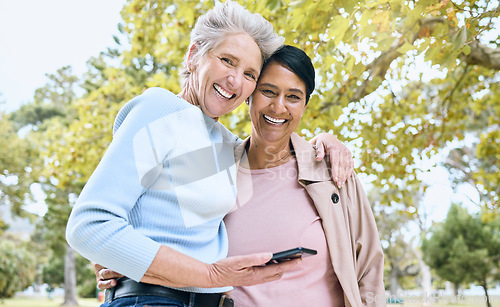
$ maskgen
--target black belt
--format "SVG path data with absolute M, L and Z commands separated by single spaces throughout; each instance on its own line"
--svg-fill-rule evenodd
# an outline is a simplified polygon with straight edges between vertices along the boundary
M 181 301 L 183 303 L 190 306 L 201 307 L 233 307 L 235 302 L 226 295 L 219 293 L 197 293 L 178 290 L 157 285 L 136 282 L 128 278 L 124 277 L 119 279 L 117 284 L 114 288 L 105 290 L 105 301 L 109 303 L 116 299 L 125 297 L 150 295 L 151 296 L 159 296 L 166 297 Z M 194 305 L 190 305 L 190 302 L 194 302 Z

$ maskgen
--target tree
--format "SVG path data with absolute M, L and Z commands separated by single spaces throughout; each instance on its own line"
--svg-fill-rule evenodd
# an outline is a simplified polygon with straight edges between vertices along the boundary
M 14 216 L 27 217 L 26 212 L 22 210 L 22 206 L 26 200 L 30 199 L 31 170 L 29 166 L 31 155 L 34 151 L 31 143 L 18 136 L 14 123 L 10 120 L 8 115 L 0 112 L 0 202 L 9 205 Z M 6 226 L 0 216 L 0 233 L 8 228 L 7 224 Z
M 243 5 L 270 20 L 278 31 L 286 37 L 288 43 L 302 48 L 313 58 L 318 74 L 317 93 L 313 96 L 298 131 L 306 136 L 317 132 L 316 128 L 337 134 L 341 140 L 352 141 L 353 149 L 360 161 L 359 170 L 370 175 L 372 185 L 380 189 L 382 205 L 395 207 L 403 203 L 408 213 L 416 213 L 421 184 L 417 176 L 422 169 L 421 160 L 434 155 L 450 141 L 463 139 L 466 133 L 472 133 L 480 140 L 477 149 L 483 157 L 498 157 L 500 149 L 497 132 L 499 119 L 498 99 L 499 40 L 486 38 L 498 24 L 498 1 L 403 1 L 390 0 L 333 2 L 325 0 L 314 1 L 294 0 L 241 1 Z M 179 70 L 189 43 L 188 37 L 197 17 L 213 7 L 213 1 L 185 0 L 160 1 L 156 0 L 129 0 L 122 10 L 123 21 L 118 27 L 129 44 L 120 51 L 112 49 L 90 60 L 88 73 L 80 85 L 86 92 L 76 100 L 66 83 L 53 83 L 38 100 L 49 101 L 59 99 L 50 93 L 68 93 L 59 105 L 69 109 L 57 116 L 58 108 L 35 107 L 34 118 L 45 118 L 42 123 L 30 121 L 45 132 L 39 147 L 45 163 L 43 179 L 49 195 L 63 193 L 61 206 L 69 204 L 69 199 L 77 196 L 110 142 L 113 120 L 122 105 L 148 87 L 159 86 L 179 92 Z M 499 205 L 495 182 L 500 160 L 495 158 L 477 170 L 479 184 L 490 197 L 483 205 L 493 212 Z M 221 122 L 243 137 L 249 133 L 250 127 L 246 106 L 242 106 L 230 114 L 221 118 Z M 435 75 L 415 71 L 426 65 L 434 69 Z M 61 221 L 66 221 L 66 211 L 57 209 L 61 214 Z
M 421 248 L 421 244 L 426 237 L 430 227 L 426 225 L 429 219 L 429 215 L 425 209 L 423 210 L 419 210 L 416 220 L 418 226 L 419 232 L 419 246 L 414 249 L 416 257 L 418 261 L 420 277 L 420 285 L 422 290 L 423 302 L 423 306 L 428 306 L 432 304 L 434 299 L 432 295 L 432 278 L 431 269 L 427 263 L 425 262 L 423 252 Z
M 30 103 L 22 105 L 19 109 L 12 113 L 11 117 L 12 121 L 16 123 L 19 129 L 28 126 L 35 130 L 45 130 L 44 121 L 46 125 L 46 120 L 53 118 L 65 118 L 68 122 L 75 118 L 75 114 L 71 107 L 72 102 L 76 96 L 76 87 L 79 81 L 77 77 L 73 75 L 71 66 L 65 66 L 57 70 L 55 74 L 46 74 L 47 81 L 45 85 L 35 91 L 34 100 Z
M 29 129 L 23 139 L 32 144 L 38 150 L 31 155 L 32 159 L 27 163 L 30 170 L 30 183 L 39 183 L 48 197 L 44 200 L 48 206 L 48 211 L 42 219 L 45 237 L 56 254 L 66 253 L 65 264 L 65 296 L 63 305 L 69 306 L 78 305 L 76 294 L 76 273 L 74 252 L 65 242 L 64 234 L 66 223 L 71 207 L 69 206 L 70 196 L 73 191 L 70 187 L 57 187 L 58 180 L 47 167 L 51 157 L 43 156 L 44 151 L 51 146 L 50 131 L 54 126 L 62 129 L 75 119 L 76 112 L 72 104 L 76 97 L 75 90 L 78 79 L 72 75 L 71 67 L 63 67 L 54 74 L 47 75 L 48 81 L 45 86 L 36 90 L 34 102 L 23 106 L 11 114 L 11 118 L 15 121 L 17 129 Z
M 67 244 L 64 236 L 68 217 L 71 210 L 70 201 L 70 197 L 67 189 L 58 189 L 54 187 L 46 187 L 48 195 L 45 201 L 48 207 L 48 211 L 44 216 L 41 225 L 39 225 L 44 232 L 44 239 L 51 248 L 52 258 L 56 258 L 64 264 L 63 271 L 64 288 L 65 290 L 63 306 L 70 306 L 78 305 L 77 299 L 76 276 L 76 256 L 74 250 Z
M 484 289 L 488 307 L 492 305 L 488 292 L 488 282 L 499 277 L 494 275 L 500 267 L 500 224 L 498 219 L 491 222 L 484 222 L 480 215 L 472 216 L 463 208 L 453 203 L 447 215 L 446 220 L 432 231 L 432 236 L 423 242 L 422 247 L 424 251 L 425 260 L 436 272 L 440 277 L 457 285 L 465 283 L 477 282 Z
M 411 196 L 421 183 L 417 178 L 420 158 L 434 155 L 451 140 L 462 139 L 470 127 L 467 123 L 476 121 L 481 116 L 485 116 L 484 129 L 476 132 L 485 150 L 498 156 L 499 146 L 487 146 L 489 138 L 498 140 L 498 135 L 492 132 L 499 123 L 497 75 L 500 64 L 499 39 L 487 37 L 496 26 L 499 13 L 498 1 L 398 1 L 392 0 L 331 2 L 326 0 L 310 1 L 267 0 L 263 1 L 239 1 L 251 11 L 260 13 L 274 24 L 276 29 L 286 37 L 286 42 L 301 47 L 313 58 L 318 74 L 317 94 L 312 98 L 299 131 L 308 135 L 317 128 L 335 133 L 345 140 L 355 140 L 362 150 L 360 170 L 377 176 L 371 183 L 387 191 L 397 188 L 397 194 L 385 193 L 384 204 L 399 203 L 404 199 L 409 206 L 416 206 Z M 124 54 L 124 61 L 140 65 L 147 63 L 150 78 L 164 79 L 168 89 L 176 89 L 177 72 L 187 48 L 189 33 L 197 17 L 212 7 L 213 1 L 158 1 L 132 0 L 122 10 L 123 23 L 121 27 L 131 46 Z M 250 132 L 246 106 L 242 106 L 231 115 L 220 120 L 242 136 Z M 413 73 L 426 64 L 435 71 L 434 76 L 423 72 Z M 486 174 L 494 175 L 500 164 L 497 158 Z M 495 197 L 489 207 L 496 207 L 499 199 Z
M 394 298 L 398 297 L 400 290 L 407 288 L 419 272 L 414 253 L 414 247 L 408 238 L 409 234 L 407 227 L 413 217 L 405 212 L 400 210 L 381 205 L 379 201 L 372 201 L 374 199 L 381 198 L 372 194 L 378 194 L 376 189 L 369 194 L 370 202 L 374 204 L 374 213 L 384 253 L 384 264 L 386 268 L 384 282 L 389 291 L 390 297 Z
M 13 296 L 15 292 L 23 290 L 33 282 L 35 275 L 35 260 L 23 242 L 3 237 L 0 243 L 0 299 L 9 298 Z
M 455 187 L 460 184 L 468 183 L 475 188 L 479 196 L 479 201 L 477 205 L 482 204 L 490 208 L 490 213 L 484 216 L 489 219 L 494 219 L 496 210 L 492 205 L 498 202 L 498 197 L 500 194 L 500 181 L 498 174 L 500 171 L 496 167 L 500 158 L 496 156 L 493 147 L 500 146 L 499 142 L 500 138 L 491 137 L 488 141 L 481 144 L 477 143 L 479 140 L 472 146 L 463 146 L 452 149 L 443 164 L 450 172 L 452 181 Z M 498 134 L 498 131 L 491 131 L 485 135 Z
M 49 297 L 51 297 L 50 293 L 56 288 L 64 285 L 64 259 L 60 257 L 56 257 L 52 256 L 42 267 L 42 282 L 48 285 Z
M 76 283 L 75 288 L 80 297 L 95 297 L 96 291 L 96 286 L 93 265 L 88 260 L 77 254 L 75 254 Z M 65 260 L 66 254 L 61 255 L 60 253 L 56 253 L 52 251 L 49 258 L 41 267 L 41 281 L 49 285 L 49 291 L 59 287 L 65 286 Z

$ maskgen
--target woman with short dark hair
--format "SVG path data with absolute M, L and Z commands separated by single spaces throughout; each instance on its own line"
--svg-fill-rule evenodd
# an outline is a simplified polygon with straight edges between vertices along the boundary
M 383 253 L 373 214 L 362 186 L 354 171 L 342 189 L 330 180 L 329 166 L 324 161 L 316 162 L 313 146 L 294 133 L 303 115 L 314 87 L 314 68 L 309 57 L 300 49 L 290 46 L 283 46 L 266 61 L 249 105 L 249 111 L 252 123 L 251 136 L 235 149 L 235 154 L 238 160 L 237 181 L 238 193 L 236 206 L 224 219 L 228 232 L 229 246 L 228 257 L 271 250 L 277 252 L 302 246 L 317 251 L 316 255 L 304 258 L 301 264 L 290 269 L 278 280 L 266 284 L 235 287 L 231 294 L 236 306 L 248 307 L 301 306 L 385 306 Z

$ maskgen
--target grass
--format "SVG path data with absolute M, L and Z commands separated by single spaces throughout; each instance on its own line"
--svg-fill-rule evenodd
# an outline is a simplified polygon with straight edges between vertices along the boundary
M 469 303 L 471 304 L 463 303 L 437 303 L 430 305 L 426 305 L 425 306 L 438 307 L 479 307 L 483 306 L 486 307 L 486 303 Z M 419 303 L 404 303 L 402 304 L 387 304 L 387 306 L 394 307 L 420 307 L 425 305 Z M 500 303 L 494 303 L 493 302 L 492 307 L 500 307 Z
M 445 297 L 440 298 L 437 302 L 431 305 L 426 305 L 424 306 L 441 307 L 487 307 L 486 302 L 482 299 L 484 298 L 479 296 L 475 297 L 471 296 L 472 297 L 461 297 L 461 299 L 453 301 L 451 298 Z M 416 299 L 409 299 L 402 304 L 389 304 L 386 306 L 397 307 L 420 307 L 425 305 L 418 301 L 420 300 Z M 491 307 L 500 307 L 500 296 L 491 296 Z
M 56 297 L 55 299 L 51 300 L 45 297 L 32 298 L 20 297 L 10 299 L 6 299 L 0 302 L 0 307 L 60 307 L 63 301 L 63 297 Z M 440 302 L 430 305 L 433 307 L 469 307 L 486 306 L 486 304 L 482 302 L 470 301 L 472 302 L 450 303 Z M 98 307 L 101 303 L 94 298 L 80 298 L 78 301 L 80 307 Z M 420 307 L 424 304 L 408 302 L 401 304 L 389 304 L 386 306 L 395 307 Z M 492 307 L 500 307 L 500 297 L 496 297 L 492 299 Z
M 45 297 L 40 297 L 32 298 L 20 297 L 18 298 L 6 299 L 0 302 L 0 307 L 56 307 L 60 307 L 63 302 L 63 297 L 57 297 L 51 300 Z M 92 298 L 79 298 L 78 301 L 80 307 L 98 307 L 101 303 L 96 300 L 98 299 Z

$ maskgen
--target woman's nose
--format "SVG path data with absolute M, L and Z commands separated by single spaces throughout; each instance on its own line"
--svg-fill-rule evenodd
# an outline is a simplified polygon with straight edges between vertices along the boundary
M 238 71 L 233 71 L 228 77 L 228 82 L 231 90 L 237 90 L 241 87 L 243 75 L 237 72 Z
M 271 106 L 273 111 L 277 114 L 280 114 L 286 112 L 286 104 L 285 97 L 282 95 L 278 95 L 273 101 L 272 106 Z

